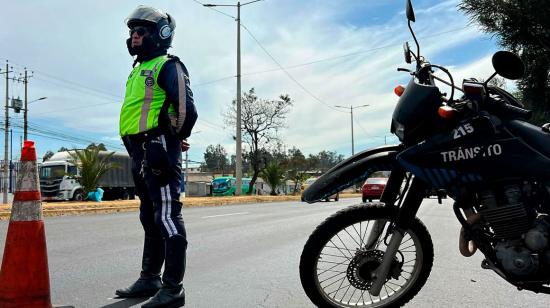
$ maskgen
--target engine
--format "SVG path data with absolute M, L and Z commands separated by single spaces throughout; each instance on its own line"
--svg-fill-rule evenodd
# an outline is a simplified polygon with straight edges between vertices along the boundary
M 550 275 L 550 217 L 548 213 L 548 195 L 550 195 L 550 185 L 545 185 L 540 191 L 534 183 L 515 183 L 502 186 L 500 189 L 486 190 L 477 195 L 482 206 L 477 210 L 482 220 L 492 235 L 495 254 L 501 269 L 511 276 L 520 279 L 548 279 Z

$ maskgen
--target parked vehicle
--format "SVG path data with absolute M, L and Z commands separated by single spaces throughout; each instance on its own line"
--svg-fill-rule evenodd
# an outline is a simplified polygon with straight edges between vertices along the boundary
M 231 176 L 225 177 L 219 177 L 212 180 L 212 196 L 230 196 L 235 195 L 236 187 L 236 178 Z M 249 190 L 249 185 L 252 178 L 242 178 L 242 182 L 241 189 L 243 195 L 248 194 Z M 256 187 L 254 184 L 253 189 L 253 193 L 255 195 Z
M 71 157 L 68 151 L 56 153 L 50 158 L 41 164 L 39 174 L 41 195 L 43 201 L 60 200 L 84 200 L 86 197 L 77 179 L 80 175 L 77 166 L 71 163 Z M 124 199 L 135 199 L 135 187 L 132 176 L 131 165 L 131 159 L 127 153 L 120 152 L 116 152 L 110 159 L 110 162 L 115 163 L 120 167 L 111 170 L 104 174 L 99 181 L 99 185 L 104 191 L 103 200 Z M 113 152 L 105 151 L 99 151 L 100 157 L 105 156 Z
M 434 259 L 433 243 L 427 228 L 416 215 L 428 188 L 444 189 L 454 201 L 453 210 L 462 227 L 459 236 L 459 252 L 468 258 L 479 250 L 483 255 L 482 268 L 491 270 L 518 289 L 550 294 L 550 151 L 550 122 L 541 127 L 526 123 L 531 113 L 507 91 L 487 83 L 497 74 L 511 80 L 518 80 L 524 73 L 524 65 L 518 56 L 506 51 L 495 52 L 492 61 L 496 73 L 483 82 L 467 78 L 460 87 L 455 85 L 451 73 L 443 66 L 430 63 L 420 52 L 420 47 L 411 26 L 415 19 L 411 1 L 407 0 L 406 12 L 409 27 L 417 45 L 415 53 L 404 43 L 405 62 L 416 61 L 416 70 L 398 69 L 413 76 L 405 89 L 397 87 L 395 92 L 400 97 L 393 114 L 391 130 L 399 139 L 401 144 L 363 151 L 338 164 L 324 174 L 304 191 L 303 200 L 312 203 L 365 179 L 375 171 L 391 169 L 391 173 L 378 205 L 361 204 L 345 208 L 323 221 L 309 237 L 302 252 L 299 269 L 302 286 L 310 300 L 319 307 L 399 307 L 404 305 L 420 291 L 429 277 Z M 465 93 L 459 98 L 455 98 L 455 89 Z M 449 85 L 450 93 L 439 82 Z
M 313 178 L 308 178 L 304 183 L 301 188 L 302 190 L 303 191 L 312 184 L 319 178 L 315 177 L 311 177 Z M 335 201 L 339 201 L 339 192 L 337 192 L 333 194 L 324 199 L 324 200 L 328 202 L 332 199 Z M 302 201 L 304 201 L 303 199 Z
M 362 201 L 365 202 L 369 201 L 370 203 L 374 199 L 380 199 L 381 195 L 385 188 L 388 178 L 376 178 L 368 178 L 365 182 L 362 187 Z

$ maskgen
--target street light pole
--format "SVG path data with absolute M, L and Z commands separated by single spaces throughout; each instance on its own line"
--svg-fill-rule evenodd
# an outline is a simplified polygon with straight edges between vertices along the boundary
M 27 86 L 26 86 L 28 81 L 27 80 L 27 71 L 25 71 L 25 98 L 24 117 L 24 139 L 26 142 L 27 138 L 28 119 L 27 115 L 28 111 L 28 104 L 32 103 L 37 101 L 46 99 L 48 97 L 42 97 L 27 103 Z
M 241 62 L 240 39 L 240 1 L 237 4 L 237 106 L 236 129 L 236 189 L 235 194 L 238 196 L 242 194 L 242 154 L 241 125 Z
M 352 149 L 352 157 L 354 154 L 354 133 L 353 116 L 353 107 L 351 104 L 350 108 L 351 124 L 351 131 Z
M 264 0 L 253 0 L 255 1 L 250 1 L 243 4 L 239 2 L 235 5 L 217 4 L 203 4 L 203 6 L 208 7 L 224 6 L 231 7 L 237 7 L 237 19 L 236 17 L 237 26 L 237 86 L 236 127 L 236 155 L 235 162 L 236 168 L 235 172 L 236 178 L 236 188 L 235 195 L 242 195 L 242 154 L 241 111 L 241 62 L 240 39 L 240 7 L 256 2 L 262 1 Z
M 354 133 L 353 116 L 353 112 L 354 106 L 352 105 L 349 106 L 351 107 L 348 107 L 336 105 L 335 107 L 341 108 L 348 109 L 350 110 L 351 124 L 351 134 L 352 152 L 352 157 L 354 154 Z M 360 108 L 369 106 L 367 103 L 366 105 L 357 106 L 354 108 Z

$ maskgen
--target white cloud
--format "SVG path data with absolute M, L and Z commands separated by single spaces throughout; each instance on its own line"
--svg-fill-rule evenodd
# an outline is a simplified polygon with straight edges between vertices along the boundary
M 290 74 L 325 104 L 316 101 L 282 71 L 246 75 L 250 73 L 278 68 L 243 28 L 241 35 L 242 45 L 242 91 L 255 87 L 259 96 L 273 99 L 286 92 L 296 102 L 288 119 L 288 128 L 281 133 L 285 142 L 303 149 L 306 153 L 329 149 L 349 152 L 350 126 L 348 113 L 336 111 L 324 105 L 371 105 L 355 112 L 355 127 L 356 145 L 384 138 L 371 137 L 365 142 L 365 136 L 388 136 L 392 110 L 397 100 L 392 91 L 395 84 L 406 82 L 406 76 L 394 69 L 404 65 L 400 44 L 405 40 L 411 40 L 401 6 L 385 21 L 377 20 L 375 24 L 348 21 L 367 9 L 388 10 L 396 8 L 382 4 L 348 0 L 344 2 L 320 1 L 267 1 L 243 7 L 242 21 L 259 41 L 281 65 L 288 66 L 355 53 L 359 54 L 289 69 Z M 31 116 L 51 119 L 67 127 L 98 133 L 98 139 L 116 136 L 119 110 L 125 82 L 131 63 L 124 42 L 128 33 L 122 21 L 135 6 L 133 1 L 108 2 L 104 0 L 86 4 L 64 1 L 51 2 L 23 1 L 10 3 L 0 24 L 4 29 L 13 27 L 20 16 L 25 15 L 26 22 L 12 31 L 2 31 L 1 41 L 11 42 L 0 56 L 40 71 L 31 84 L 31 96 L 49 96 L 47 100 L 32 105 Z M 172 52 L 182 59 L 190 71 L 191 86 L 236 75 L 236 24 L 232 19 L 190 1 L 144 1 L 171 12 L 177 22 L 176 35 Z M 221 81 L 193 87 L 199 115 L 196 131 L 202 131 L 192 136 L 192 159 L 201 160 L 206 145 L 222 143 L 230 153 L 234 150 L 233 129 L 224 129 L 222 114 L 235 96 L 235 77 Z M 421 40 L 423 56 L 439 56 L 480 36 L 476 29 L 466 29 L 435 37 L 428 36 L 438 33 L 455 30 L 467 25 L 467 19 L 454 9 L 457 1 L 447 1 L 417 10 L 417 21 L 414 26 Z M 85 90 L 79 86 L 50 78 L 42 72 L 103 92 Z M 234 16 L 235 9 L 219 9 Z M 90 108 L 74 109 L 97 104 Z

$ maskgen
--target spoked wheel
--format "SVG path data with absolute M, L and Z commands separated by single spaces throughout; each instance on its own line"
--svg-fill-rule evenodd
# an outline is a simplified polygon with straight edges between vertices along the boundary
M 433 246 L 430 235 L 421 221 L 416 218 L 410 225 L 402 241 L 397 254 L 392 261 L 389 274 L 378 297 L 372 296 L 369 291 L 373 283 L 375 271 L 382 262 L 385 250 L 391 238 L 390 234 L 385 241 L 386 232 L 396 211 L 390 208 L 381 206 L 369 207 L 358 205 L 339 211 L 317 227 L 306 243 L 300 261 L 300 276 L 303 288 L 312 302 L 320 307 L 398 307 L 406 303 L 417 294 L 427 280 L 433 264 Z

